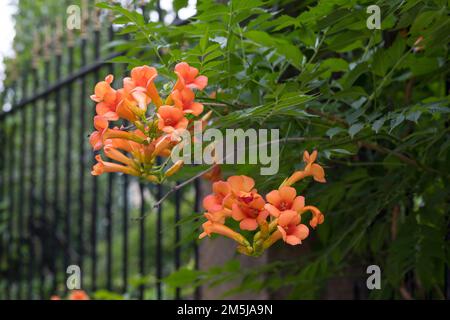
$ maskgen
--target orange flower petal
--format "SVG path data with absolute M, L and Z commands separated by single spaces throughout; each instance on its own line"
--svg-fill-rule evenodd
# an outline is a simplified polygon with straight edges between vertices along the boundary
M 265 204 L 264 208 L 265 208 L 270 214 L 271 215 L 276 218 L 280 216 L 281 211 L 276 208 L 276 207 L 271 204 Z
M 282 200 L 290 204 L 292 203 L 296 196 L 296 192 L 295 188 L 287 186 L 282 186 L 279 190 L 279 194 Z
M 258 224 L 256 219 L 246 218 L 240 221 L 240 227 L 243 231 L 244 230 L 252 231 L 258 228 Z
M 219 211 L 223 209 L 223 207 L 221 203 L 220 203 L 215 195 L 212 194 L 207 196 L 203 199 L 203 206 L 205 209 L 206 210 L 213 213 Z
M 232 208 L 232 218 L 237 221 L 240 221 L 247 217 L 243 211 L 241 209 L 236 203 L 233 203 Z
M 278 207 L 281 201 L 281 197 L 279 191 L 277 190 L 273 190 L 266 195 L 266 200 L 271 204 L 277 207 Z
M 278 218 L 278 225 L 284 227 L 289 226 L 287 225 L 292 224 L 296 225 L 300 222 L 300 218 L 299 214 L 295 211 L 291 210 L 287 210 L 282 212 Z
M 311 167 L 311 170 L 314 180 L 318 182 L 324 183 L 326 182 L 325 177 L 325 173 L 323 168 L 319 165 L 314 163 Z
M 306 239 L 309 235 L 309 229 L 307 226 L 303 224 L 298 224 L 300 225 L 297 225 L 294 231 L 293 235 L 297 237 L 300 241 Z
M 223 181 L 216 181 L 218 182 L 214 182 L 212 188 L 214 193 L 219 194 L 224 197 L 230 193 L 231 191 L 230 185 L 227 182 Z
M 297 196 L 294 200 L 291 209 L 297 212 L 299 212 L 304 208 L 305 204 L 305 198 L 302 196 Z

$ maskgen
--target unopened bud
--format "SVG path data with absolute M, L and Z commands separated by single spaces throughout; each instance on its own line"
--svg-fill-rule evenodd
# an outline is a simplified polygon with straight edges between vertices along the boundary
M 158 155 L 165 149 L 169 146 L 170 142 L 170 137 L 166 136 L 165 136 L 156 144 L 155 149 L 152 155 L 156 157 Z
M 165 176 L 168 177 L 172 176 L 174 174 L 183 166 L 184 162 L 183 160 L 179 160 L 165 172 Z
M 157 176 L 153 175 L 149 175 L 145 177 L 147 178 L 146 179 L 151 182 L 155 183 L 159 183 L 159 180 Z
M 205 122 L 209 120 L 210 119 L 212 114 L 212 110 L 211 110 L 205 114 L 201 119 L 201 120 Z

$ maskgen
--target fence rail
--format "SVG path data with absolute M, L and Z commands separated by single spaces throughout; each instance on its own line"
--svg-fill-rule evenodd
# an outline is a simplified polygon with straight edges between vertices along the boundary
M 126 69 L 106 62 L 120 53 L 101 56 L 102 44 L 117 38 L 110 23 L 108 27 L 100 24 L 100 17 L 98 13 L 84 22 L 87 27 L 75 40 L 73 34 L 61 34 L 61 22 L 53 40 L 47 32 L 42 47 L 37 34 L 33 58 L 17 80 L 3 92 L 1 105 L 4 112 L 0 113 L 0 141 L 4 151 L 0 157 L 0 275 L 0 298 L 13 299 L 48 299 L 51 295 L 66 293 L 66 270 L 69 265 L 78 265 L 81 270 L 82 288 L 91 293 L 100 289 L 131 294 L 138 298 L 173 298 L 200 297 L 200 291 L 185 292 L 164 287 L 160 280 L 183 264 L 191 263 L 198 268 L 198 250 L 194 241 L 180 246 L 183 231 L 177 223 L 188 213 L 198 212 L 200 189 L 198 184 L 173 195 L 169 201 L 152 211 L 150 203 L 162 196 L 165 186 L 148 186 L 131 177 L 111 174 L 99 177 L 89 176 L 94 157 L 87 140 L 95 111 L 94 104 L 88 98 L 96 82 L 110 72 L 120 79 Z M 146 219 L 133 219 L 147 215 Z

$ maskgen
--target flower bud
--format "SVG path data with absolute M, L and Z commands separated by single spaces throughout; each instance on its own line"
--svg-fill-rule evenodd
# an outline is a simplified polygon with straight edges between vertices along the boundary
M 153 183 L 159 183 L 159 180 L 157 176 L 153 175 L 148 175 L 146 176 L 146 180 L 147 180 Z
M 174 174 L 183 166 L 184 162 L 183 160 L 179 160 L 165 172 L 165 176 L 168 177 L 172 176 Z

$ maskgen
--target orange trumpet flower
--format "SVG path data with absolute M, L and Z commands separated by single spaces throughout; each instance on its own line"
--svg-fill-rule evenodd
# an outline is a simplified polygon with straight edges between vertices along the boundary
M 162 105 L 162 100 L 155 86 L 154 81 L 158 74 L 155 68 L 147 66 L 142 66 L 140 67 L 136 67 L 131 70 L 131 78 L 136 86 L 145 88 L 146 92 L 149 96 L 155 105 L 158 107 Z
M 231 190 L 231 194 L 224 199 L 225 206 L 229 206 L 231 202 L 232 215 L 233 219 L 240 222 L 240 229 L 252 231 L 258 227 L 258 221 L 262 220 L 267 216 L 267 212 L 264 209 L 265 202 L 261 195 L 259 195 L 254 188 L 254 180 L 246 176 L 233 176 L 228 178 L 227 181 L 230 185 Z
M 94 89 L 94 94 L 90 97 L 93 101 L 97 102 L 96 107 L 96 114 L 104 117 L 108 120 L 113 121 L 120 119 L 116 112 L 116 107 L 118 103 L 118 98 L 117 91 L 112 88 L 111 84 L 114 78 L 112 75 L 108 75 L 104 81 L 97 83 Z
M 174 85 L 174 90 L 184 88 L 182 87 L 187 87 L 191 89 L 195 89 L 202 90 L 207 86 L 208 80 L 207 76 L 197 76 L 199 72 L 198 69 L 190 66 L 185 62 L 180 62 L 175 67 L 175 72 L 178 76 L 178 80 L 175 86 Z
M 305 206 L 300 212 L 300 214 L 302 214 L 308 211 L 310 211 L 312 214 L 313 215 L 309 223 L 310 223 L 310 226 L 314 228 L 317 227 L 318 224 L 322 224 L 324 221 L 324 216 L 320 211 L 319 209 L 313 206 Z
M 157 114 L 159 119 L 158 124 L 158 128 L 164 132 L 168 133 L 172 133 L 177 130 L 181 130 L 186 129 L 188 124 L 188 120 L 184 116 L 183 111 L 178 108 L 171 106 L 164 105 L 159 108 Z
M 202 225 L 204 232 L 200 234 L 199 239 L 201 239 L 205 237 L 205 236 L 209 236 L 213 233 L 219 234 L 234 240 L 243 246 L 247 247 L 250 246 L 250 245 L 246 239 L 240 234 L 234 231 L 228 227 L 221 223 L 213 222 L 208 220 L 208 221 L 202 224 Z
M 226 182 L 222 181 L 214 182 L 212 188 L 214 193 L 207 196 L 203 199 L 203 205 L 206 210 L 213 213 L 223 210 L 224 207 L 223 204 L 225 197 L 229 195 L 231 191 L 230 185 Z
M 203 111 L 203 105 L 200 103 L 194 101 L 195 97 L 194 92 L 188 88 L 184 88 L 179 90 L 178 89 L 173 91 L 170 96 L 174 103 L 176 107 L 180 108 L 185 113 L 192 114 L 196 116 L 200 115 Z
M 98 115 L 94 117 L 94 126 L 96 130 L 90 135 L 89 140 L 91 145 L 95 151 L 101 149 L 103 145 L 103 136 L 106 131 L 107 131 L 109 124 L 108 120 L 105 117 Z
M 278 224 L 277 228 L 285 242 L 292 245 L 296 245 L 301 244 L 301 241 L 307 238 L 309 234 L 309 230 L 307 226 L 303 224 L 300 224 L 301 219 L 299 214 L 295 211 L 291 210 L 286 210 L 280 214 L 278 220 Z
M 305 150 L 303 157 L 304 162 L 307 164 L 304 170 L 296 171 L 287 179 L 282 183 L 282 186 L 290 186 L 296 182 L 308 176 L 312 176 L 314 180 L 318 182 L 324 183 L 326 182 L 324 169 L 318 164 L 314 163 L 317 157 L 317 151 L 314 151 L 311 155 Z
M 103 161 L 100 155 L 96 155 L 95 158 L 97 162 L 93 167 L 92 171 L 91 172 L 92 175 L 100 175 L 106 172 L 121 172 L 127 174 L 129 174 L 135 176 L 139 176 L 139 172 L 135 169 L 131 167 L 122 165 L 116 163 Z
M 271 191 L 266 195 L 266 199 L 269 203 L 265 204 L 265 209 L 270 212 L 271 216 L 278 217 L 284 210 L 293 210 L 299 213 L 303 208 L 305 204 L 305 198 L 302 196 L 296 196 L 296 190 L 292 187 L 284 186 L 276 190 Z

